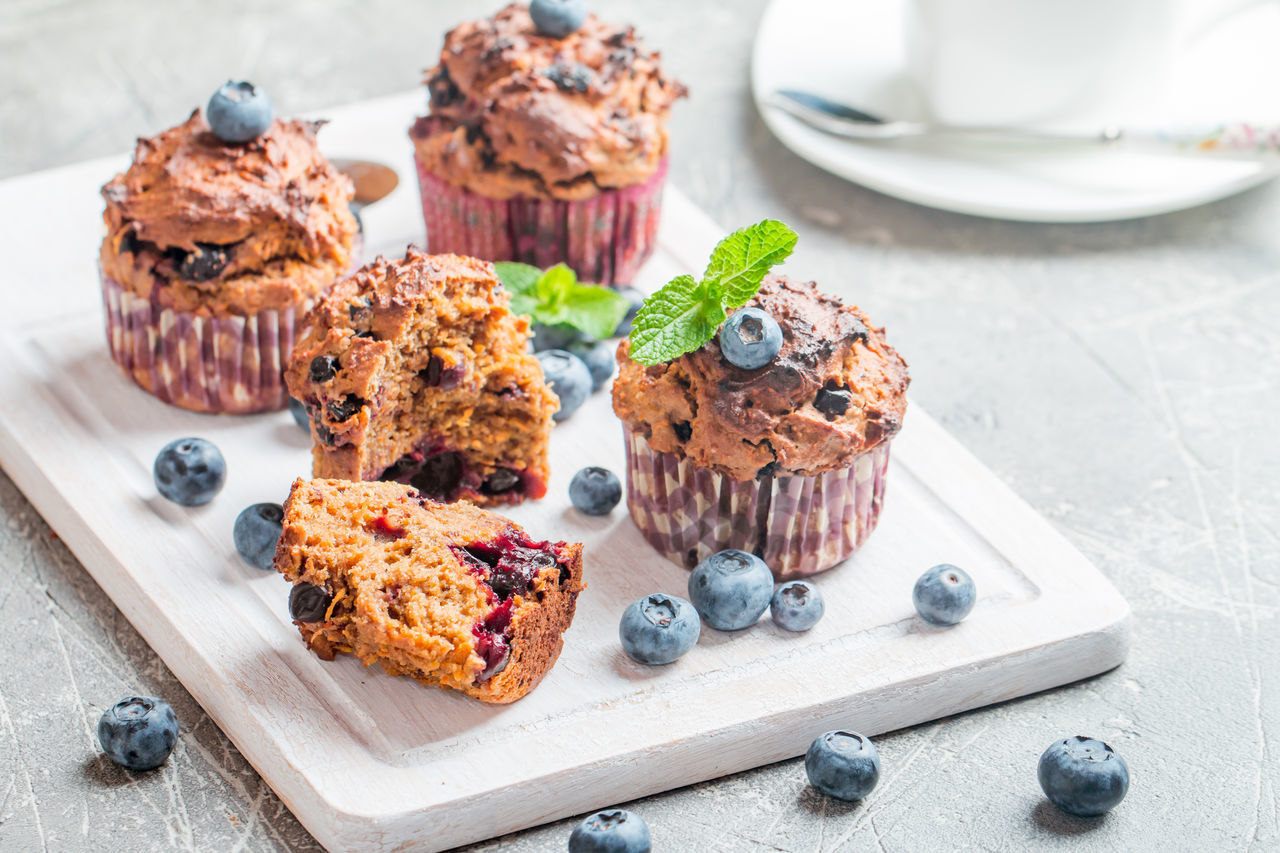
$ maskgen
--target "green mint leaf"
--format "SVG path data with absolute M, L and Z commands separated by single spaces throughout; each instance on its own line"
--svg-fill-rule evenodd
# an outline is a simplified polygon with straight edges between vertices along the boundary
M 664 363 L 699 347 L 711 338 L 727 315 L 720 300 L 706 285 L 686 274 L 677 277 L 647 299 L 634 320 L 630 338 L 631 344 L 630 357 L 639 364 L 650 365 Z
M 546 270 L 537 281 L 534 290 L 541 306 L 548 307 L 554 307 L 559 305 L 567 296 L 570 289 L 577 284 L 576 274 L 567 266 L 562 263 L 553 266 Z
M 763 279 L 772 267 L 780 263 L 790 255 L 797 241 L 797 234 L 789 227 L 778 220 L 766 220 L 735 232 L 724 239 L 714 249 L 703 279 L 712 292 L 719 295 L 725 308 L 730 309 L 741 307 L 756 293 Z
M 510 296 L 510 309 L 513 313 L 533 316 L 539 302 L 534 294 L 536 284 L 543 274 L 538 267 L 516 262 L 496 262 L 494 266 L 497 277 Z
M 576 327 L 592 339 L 601 340 L 611 337 L 629 308 L 628 301 L 613 290 L 605 287 L 574 282 L 565 287 L 554 305 L 540 307 L 534 316 L 539 323 L 563 323 Z

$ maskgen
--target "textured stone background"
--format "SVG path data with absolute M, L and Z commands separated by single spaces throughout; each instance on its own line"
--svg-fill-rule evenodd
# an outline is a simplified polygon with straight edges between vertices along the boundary
M 630 804 L 648 820 L 659 850 L 912 851 L 939 849 L 1207 850 L 1276 849 L 1280 844 L 1276 803 L 1280 586 L 1280 456 L 1274 439 L 1280 407 L 1280 240 L 1280 187 L 1266 187 L 1205 208 L 1142 221 L 1092 226 L 1040 226 L 992 222 L 917 208 L 832 179 L 784 150 L 762 126 L 748 99 L 750 39 L 764 2 L 595 1 L 603 14 L 635 22 L 694 92 L 674 118 L 673 181 L 724 224 L 783 217 L 802 233 L 793 273 L 850 282 L 914 366 L 913 396 L 1118 583 L 1135 610 L 1133 652 L 1123 668 L 1093 681 L 879 738 L 885 771 L 880 788 L 862 805 L 840 805 L 807 792 L 800 762 L 791 761 Z M 0 481 L 0 850 L 315 850 L 316 844 L 203 713 L 8 480 Z M 128 149 L 135 135 L 176 123 L 228 75 L 264 84 L 285 113 L 412 88 L 448 25 L 495 7 L 495 2 L 193 2 L 7 0 L 0 4 L 0 176 Z M 1081 732 L 1103 737 L 1126 756 L 1135 777 L 1128 801 L 1100 822 L 1064 818 L 1044 804 L 1035 780 L 1035 759 L 1053 738 Z M 94 731 L 100 712 L 133 690 L 169 697 L 182 721 L 181 745 L 163 770 L 133 778 L 98 756 Z M 563 850 L 572 821 L 479 845 L 475 850 Z

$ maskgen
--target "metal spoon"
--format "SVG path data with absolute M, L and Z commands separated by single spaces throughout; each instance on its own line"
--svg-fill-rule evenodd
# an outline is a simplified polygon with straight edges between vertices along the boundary
M 906 120 L 890 120 L 809 92 L 794 90 L 778 90 L 765 97 L 766 104 L 782 111 L 819 130 L 845 138 L 869 141 L 883 141 L 930 136 L 940 136 L 1026 143 L 1083 145 L 1104 148 L 1116 147 L 1153 149 L 1159 153 L 1214 154 L 1246 159 L 1273 160 L 1280 151 L 1280 128 L 1231 123 L 1209 129 L 1159 130 L 1129 130 L 1116 126 L 1076 132 L 1015 127 L 961 126 Z
M 349 177 L 354 185 L 355 193 L 350 206 L 355 211 L 381 200 L 395 189 L 399 181 L 397 173 L 391 168 L 375 161 L 335 158 L 330 161 L 338 170 Z

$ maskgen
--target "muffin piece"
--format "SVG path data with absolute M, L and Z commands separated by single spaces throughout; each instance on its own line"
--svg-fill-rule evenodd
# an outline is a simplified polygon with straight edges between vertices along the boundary
M 290 599 L 292 614 L 308 647 L 324 660 L 333 660 L 336 652 L 352 653 L 368 665 L 378 662 L 391 675 L 408 675 L 426 684 L 459 690 L 488 703 L 512 703 L 532 690 L 557 661 L 582 585 L 582 544 L 534 541 L 513 522 L 465 503 L 445 505 L 424 498 L 411 488 L 397 483 L 358 483 L 336 480 L 297 480 L 285 505 L 284 529 L 275 554 L 275 568 L 296 585 Z
M 103 186 L 107 234 L 99 254 L 109 342 L 113 357 L 138 385 L 166 402 L 197 411 L 239 413 L 278 409 L 288 402 L 281 374 L 301 319 L 316 297 L 352 267 L 358 256 L 359 230 L 349 206 L 353 185 L 324 158 L 316 144 L 317 122 L 275 120 L 262 135 L 246 143 L 226 143 L 213 134 L 199 109 L 186 122 L 149 139 L 139 139 L 131 167 Z
M 627 497 L 632 517 L 651 544 L 670 559 L 690 569 L 714 552 L 734 547 L 761 556 L 779 580 L 813 574 L 846 559 L 865 539 L 878 521 L 890 440 L 902 426 L 909 376 L 905 362 L 860 311 L 806 283 L 771 274 L 748 305 L 764 309 L 783 331 L 782 349 L 772 362 L 754 371 L 736 367 L 723 358 L 717 338 L 669 363 L 646 367 L 629 359 L 629 340 L 618 347 L 619 375 L 613 386 L 613 408 L 623 422 L 628 459 Z
M 672 103 L 687 93 L 685 87 L 661 72 L 659 54 L 645 50 L 631 27 L 614 27 L 589 14 L 580 29 L 560 39 L 539 34 L 524 4 L 511 4 L 489 19 L 463 24 L 447 34 L 438 65 L 426 73 L 431 114 L 418 120 L 410 132 L 417 156 L 429 250 L 475 255 L 491 260 L 520 260 L 543 268 L 565 261 L 584 281 L 628 283 L 654 247 L 669 145 L 666 125 Z
M 411 248 L 401 262 L 379 258 L 336 286 L 314 309 L 309 329 L 293 350 L 286 376 L 290 392 L 307 407 L 312 421 L 314 476 L 358 480 L 394 480 L 410 484 L 432 499 L 447 501 L 466 498 L 483 505 L 511 503 L 544 496 L 549 473 L 547 450 L 557 398 L 546 386 L 536 358 L 527 351 L 528 320 L 508 311 L 508 299 L 488 262 L 454 255 L 428 255 Z

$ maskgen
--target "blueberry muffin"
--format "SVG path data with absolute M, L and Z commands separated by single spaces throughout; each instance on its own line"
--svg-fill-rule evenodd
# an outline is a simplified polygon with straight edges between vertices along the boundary
M 349 208 L 353 186 L 319 151 L 315 138 L 320 122 L 270 120 L 248 141 L 228 142 L 212 130 L 204 112 L 198 109 L 183 123 L 150 138 L 139 139 L 131 166 L 104 186 L 106 234 L 99 257 L 110 349 L 115 360 L 139 386 L 166 402 L 200 412 L 247 413 L 281 408 L 288 402 L 281 373 L 304 314 L 316 298 L 355 264 L 360 241 L 357 223 Z M 246 100 L 262 94 L 248 86 Z
M 613 387 L 613 406 L 624 426 L 627 457 L 627 499 L 632 518 L 651 544 L 670 559 L 691 569 L 708 555 L 733 547 L 762 557 L 779 580 L 813 574 L 847 559 L 874 529 L 882 502 L 890 441 L 902 426 L 909 376 L 905 362 L 861 312 L 809 283 L 771 274 L 746 307 L 771 316 L 781 334 L 780 350 L 767 363 L 751 368 L 738 367 L 725 356 L 719 337 L 668 363 L 644 366 L 629 358 L 630 342 L 624 339 L 617 348 L 620 373 Z
M 608 284 L 629 282 L 654 247 L 667 164 L 667 121 L 672 103 L 686 94 L 685 88 L 662 72 L 659 54 L 646 50 L 631 28 L 608 25 L 593 15 L 537 25 L 528 5 L 511 4 L 489 19 L 462 24 L 446 35 L 439 63 L 426 74 L 431 113 L 416 122 L 410 132 L 416 152 L 429 250 L 478 256 L 490 260 L 517 260 L 543 267 L 565 262 L 584 280 Z
M 286 502 L 283 529 L 275 554 L 275 568 L 294 584 L 289 610 L 309 648 L 326 661 L 340 652 L 353 654 L 367 665 L 378 663 L 391 675 L 407 675 L 427 684 L 460 691 L 488 703 L 510 703 L 524 696 L 537 685 L 557 660 L 582 587 L 582 544 L 536 541 L 512 522 L 466 503 L 447 505 L 428 500 L 409 487 L 395 483 L 358 483 L 336 480 L 296 481 Z
M 411 485 L 431 499 L 449 501 L 463 498 L 488 506 L 544 496 L 548 477 L 548 443 L 558 399 L 547 387 L 536 358 L 528 350 L 529 320 L 509 312 L 507 296 L 487 261 L 453 255 L 429 255 L 412 248 L 401 261 L 379 258 L 336 286 L 312 311 L 310 326 L 293 351 L 286 374 L 289 390 L 309 411 L 313 437 L 314 477 L 354 480 L 395 480 Z

